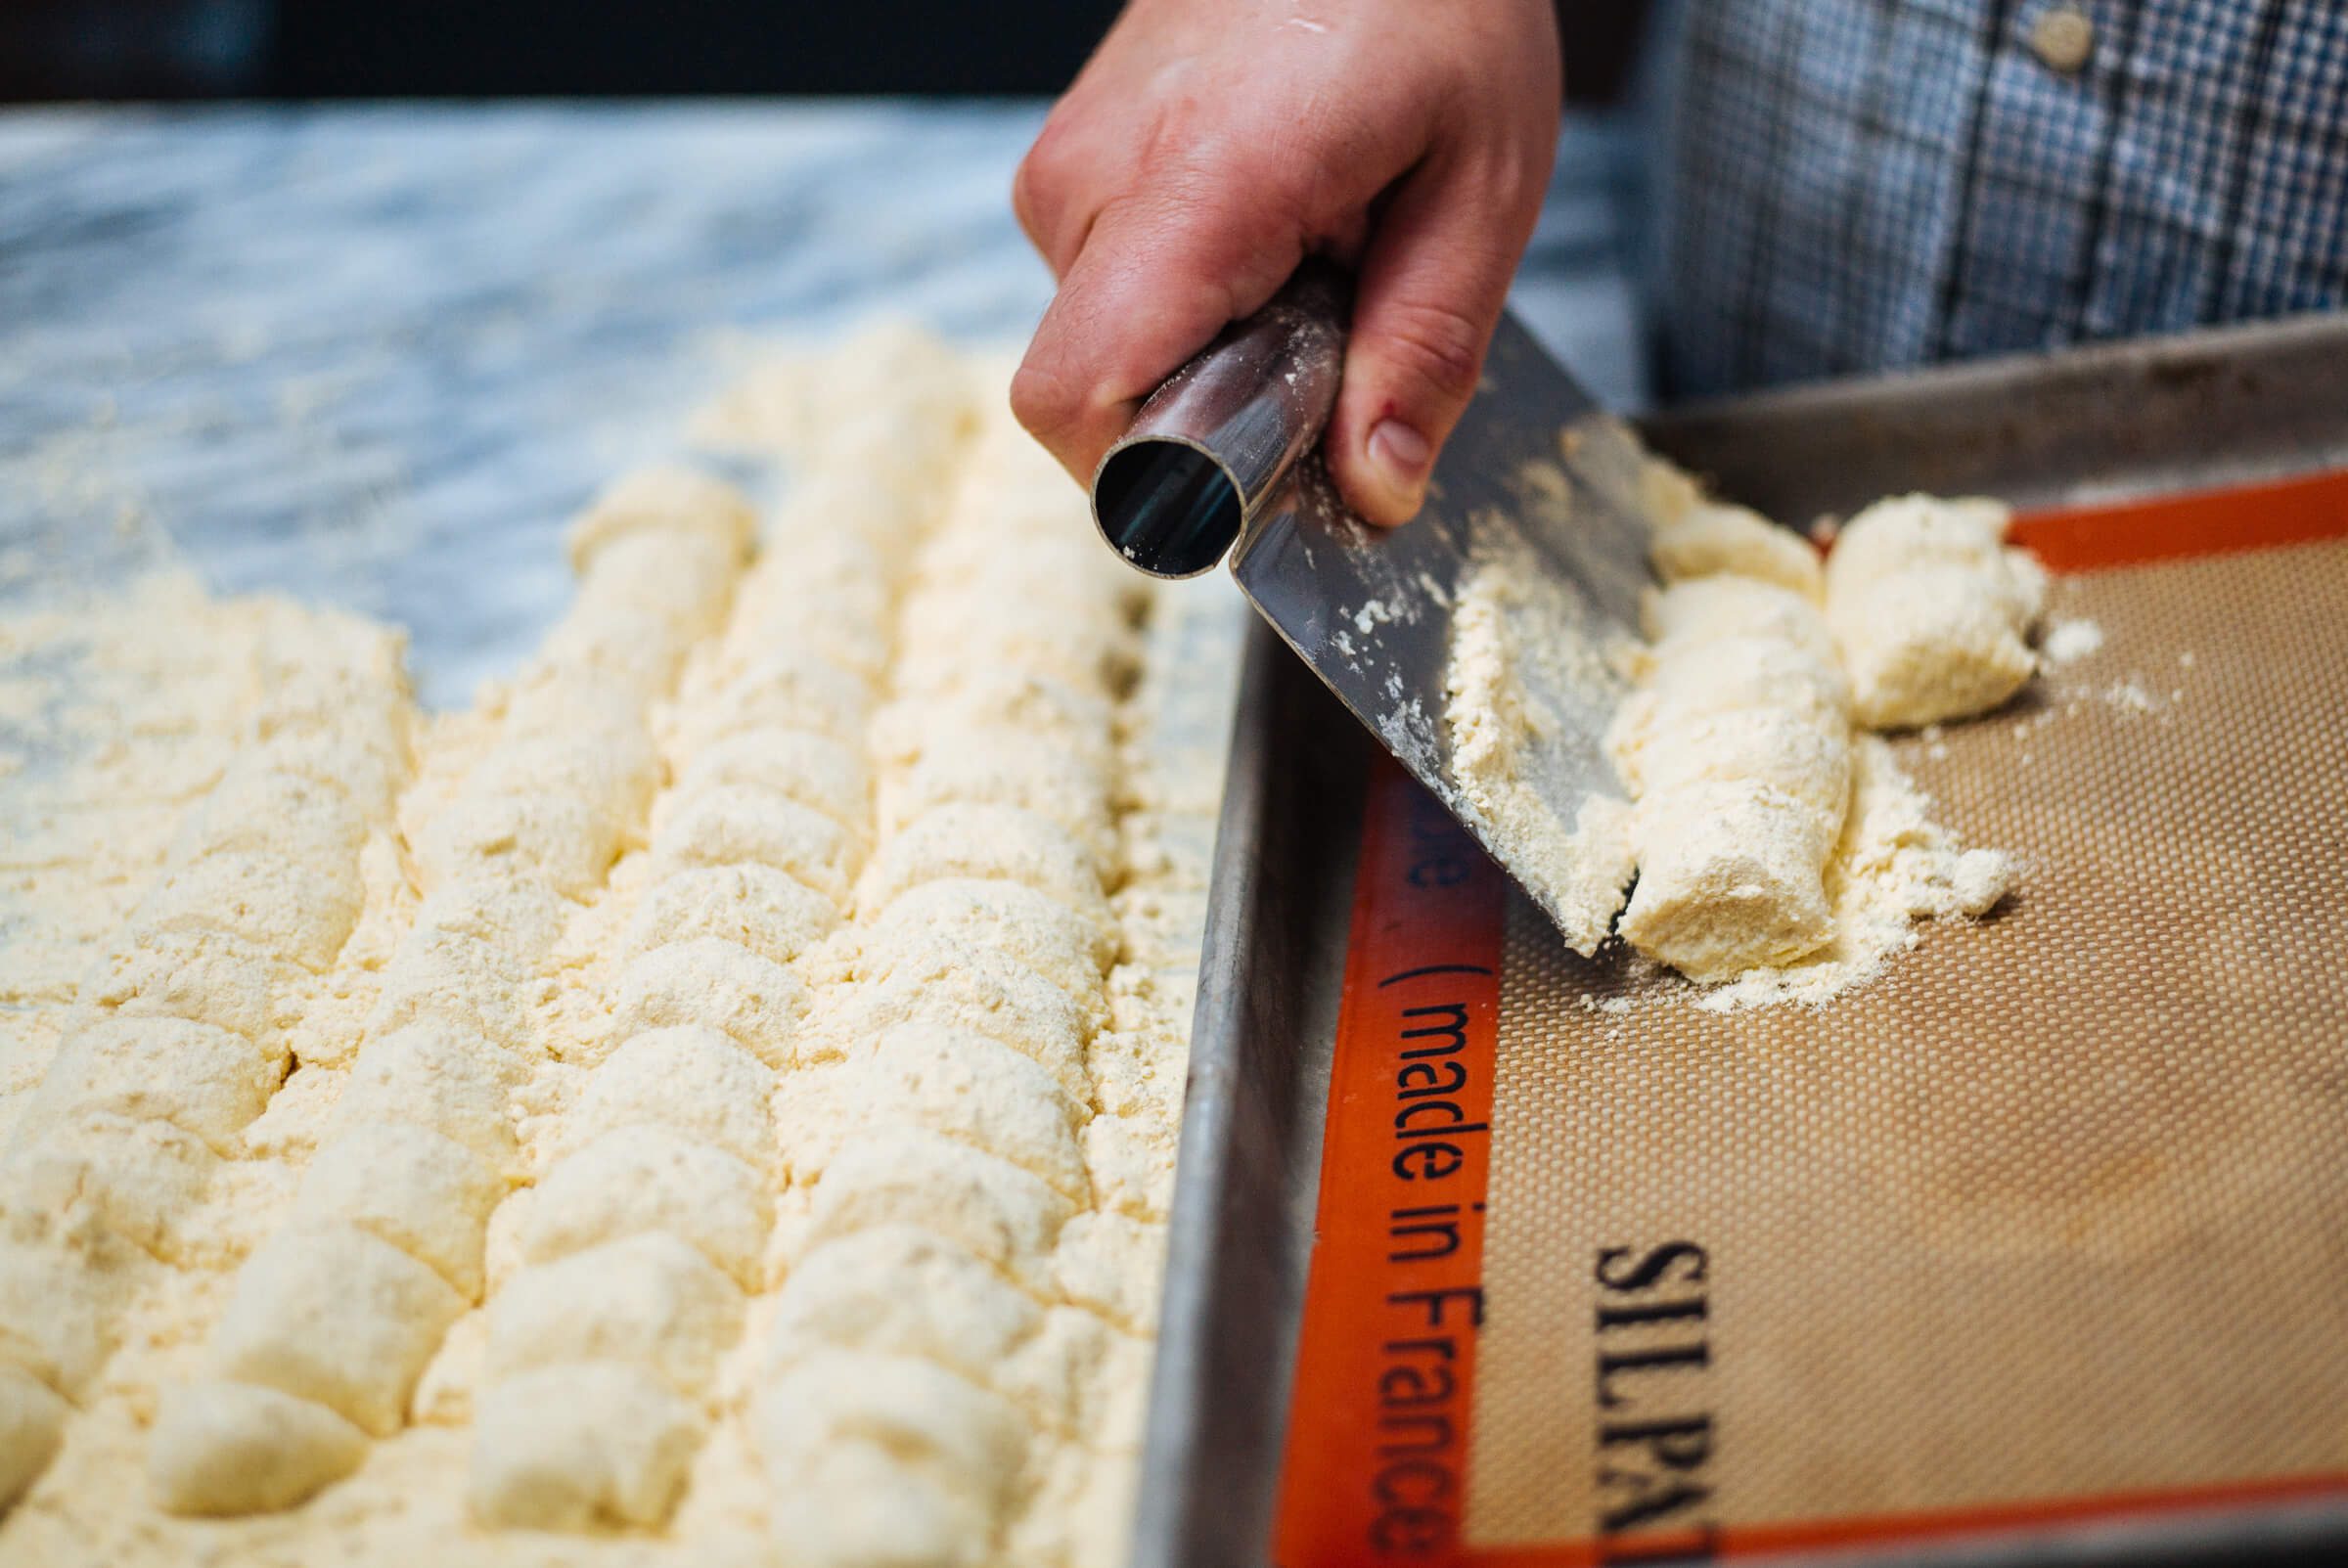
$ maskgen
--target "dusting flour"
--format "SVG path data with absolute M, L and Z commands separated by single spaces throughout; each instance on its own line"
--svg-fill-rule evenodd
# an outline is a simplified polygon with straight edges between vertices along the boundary
M 1851 808 L 1824 877 L 1832 914 L 1830 938 L 1823 948 L 1790 964 L 1756 967 L 1701 995 L 1696 1005 L 1713 1011 L 1787 1003 L 1815 1007 L 1878 975 L 1889 959 L 1917 944 L 1916 921 L 1982 917 L 2011 889 L 2014 872 L 2009 858 L 2001 851 L 1965 848 L 1953 832 L 1931 821 L 1932 804 L 1899 766 L 1886 740 L 1866 735 L 1855 744 Z
M 2091 656 L 2101 649 L 2104 639 L 2100 626 L 2092 619 L 2074 618 L 2055 621 L 2048 627 L 2042 639 L 2040 650 L 2042 662 L 2047 668 L 2060 668 Z
M 1600 789 L 1585 794 L 1567 823 L 1541 786 L 1545 773 L 1586 768 L 1598 752 L 1597 736 L 1573 733 L 1577 712 L 1604 713 L 1613 707 L 1623 684 L 1618 668 L 1628 651 L 1602 650 L 1577 603 L 1527 561 L 1486 560 L 1475 563 L 1458 589 L 1446 675 L 1446 711 L 1455 776 L 1488 841 L 1548 907 L 1570 947 L 1588 956 L 1604 941 L 1634 866 L 1628 803 Z

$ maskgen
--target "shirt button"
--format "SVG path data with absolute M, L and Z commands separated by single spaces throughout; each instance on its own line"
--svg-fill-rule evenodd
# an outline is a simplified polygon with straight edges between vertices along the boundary
M 2030 46 L 2042 63 L 2051 69 L 2065 74 L 2075 74 L 2085 67 L 2092 55 L 2095 42 L 2095 28 L 2087 15 L 2072 6 L 2054 6 L 2042 13 L 2031 27 Z

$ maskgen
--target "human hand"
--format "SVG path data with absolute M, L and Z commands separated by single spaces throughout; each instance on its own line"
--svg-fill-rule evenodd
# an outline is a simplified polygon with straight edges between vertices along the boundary
M 1259 309 L 1309 252 L 1354 264 L 1358 283 L 1341 389 L 1323 442 L 1331 473 L 1350 506 L 1370 521 L 1398 524 L 1418 513 L 1435 456 L 1472 394 L 1512 276 L 1533 230 L 1554 156 L 1561 94 L 1555 18 L 1550 0 L 1133 0 L 1051 115 L 1014 181 L 1015 209 L 1061 284 L 1011 388 L 1015 414 L 1082 482 L 1129 425 L 1141 400 L 1227 324 Z

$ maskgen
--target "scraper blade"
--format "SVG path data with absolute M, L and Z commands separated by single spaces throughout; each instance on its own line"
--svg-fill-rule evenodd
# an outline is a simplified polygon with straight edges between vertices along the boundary
M 1131 430 L 1105 458 L 1093 483 L 1094 513 L 1106 540 L 1139 568 L 1160 576 L 1197 576 L 1226 556 L 1242 591 L 1286 643 L 1567 931 L 1589 920 L 1589 910 L 1567 909 L 1541 868 L 1511 863 L 1515 835 L 1499 833 L 1463 780 L 1446 712 L 1455 610 L 1472 574 L 1497 571 L 1537 577 L 1514 602 L 1523 645 L 1595 649 L 1635 639 L 1641 592 L 1648 585 L 1648 535 L 1640 501 L 1646 458 L 1629 428 L 1599 406 L 1512 316 L 1502 318 L 1477 391 L 1437 464 L 1421 516 L 1400 530 L 1374 529 L 1350 514 L 1324 473 L 1315 448 L 1334 397 L 1342 356 L 1343 278 L 1310 263 L 1263 312 L 1232 327 L 1145 403 Z M 1512 674 L 1548 721 L 1521 737 L 1523 781 L 1562 829 L 1574 827 L 1593 798 L 1624 795 L 1603 746 L 1622 680 L 1558 679 L 1558 660 L 1516 659 Z

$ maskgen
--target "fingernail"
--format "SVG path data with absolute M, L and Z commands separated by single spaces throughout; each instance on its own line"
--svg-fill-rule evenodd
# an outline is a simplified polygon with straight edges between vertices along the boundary
M 1416 502 L 1423 490 L 1431 455 L 1430 443 L 1418 429 L 1390 416 L 1377 423 L 1366 441 L 1369 455 L 1391 490 Z

